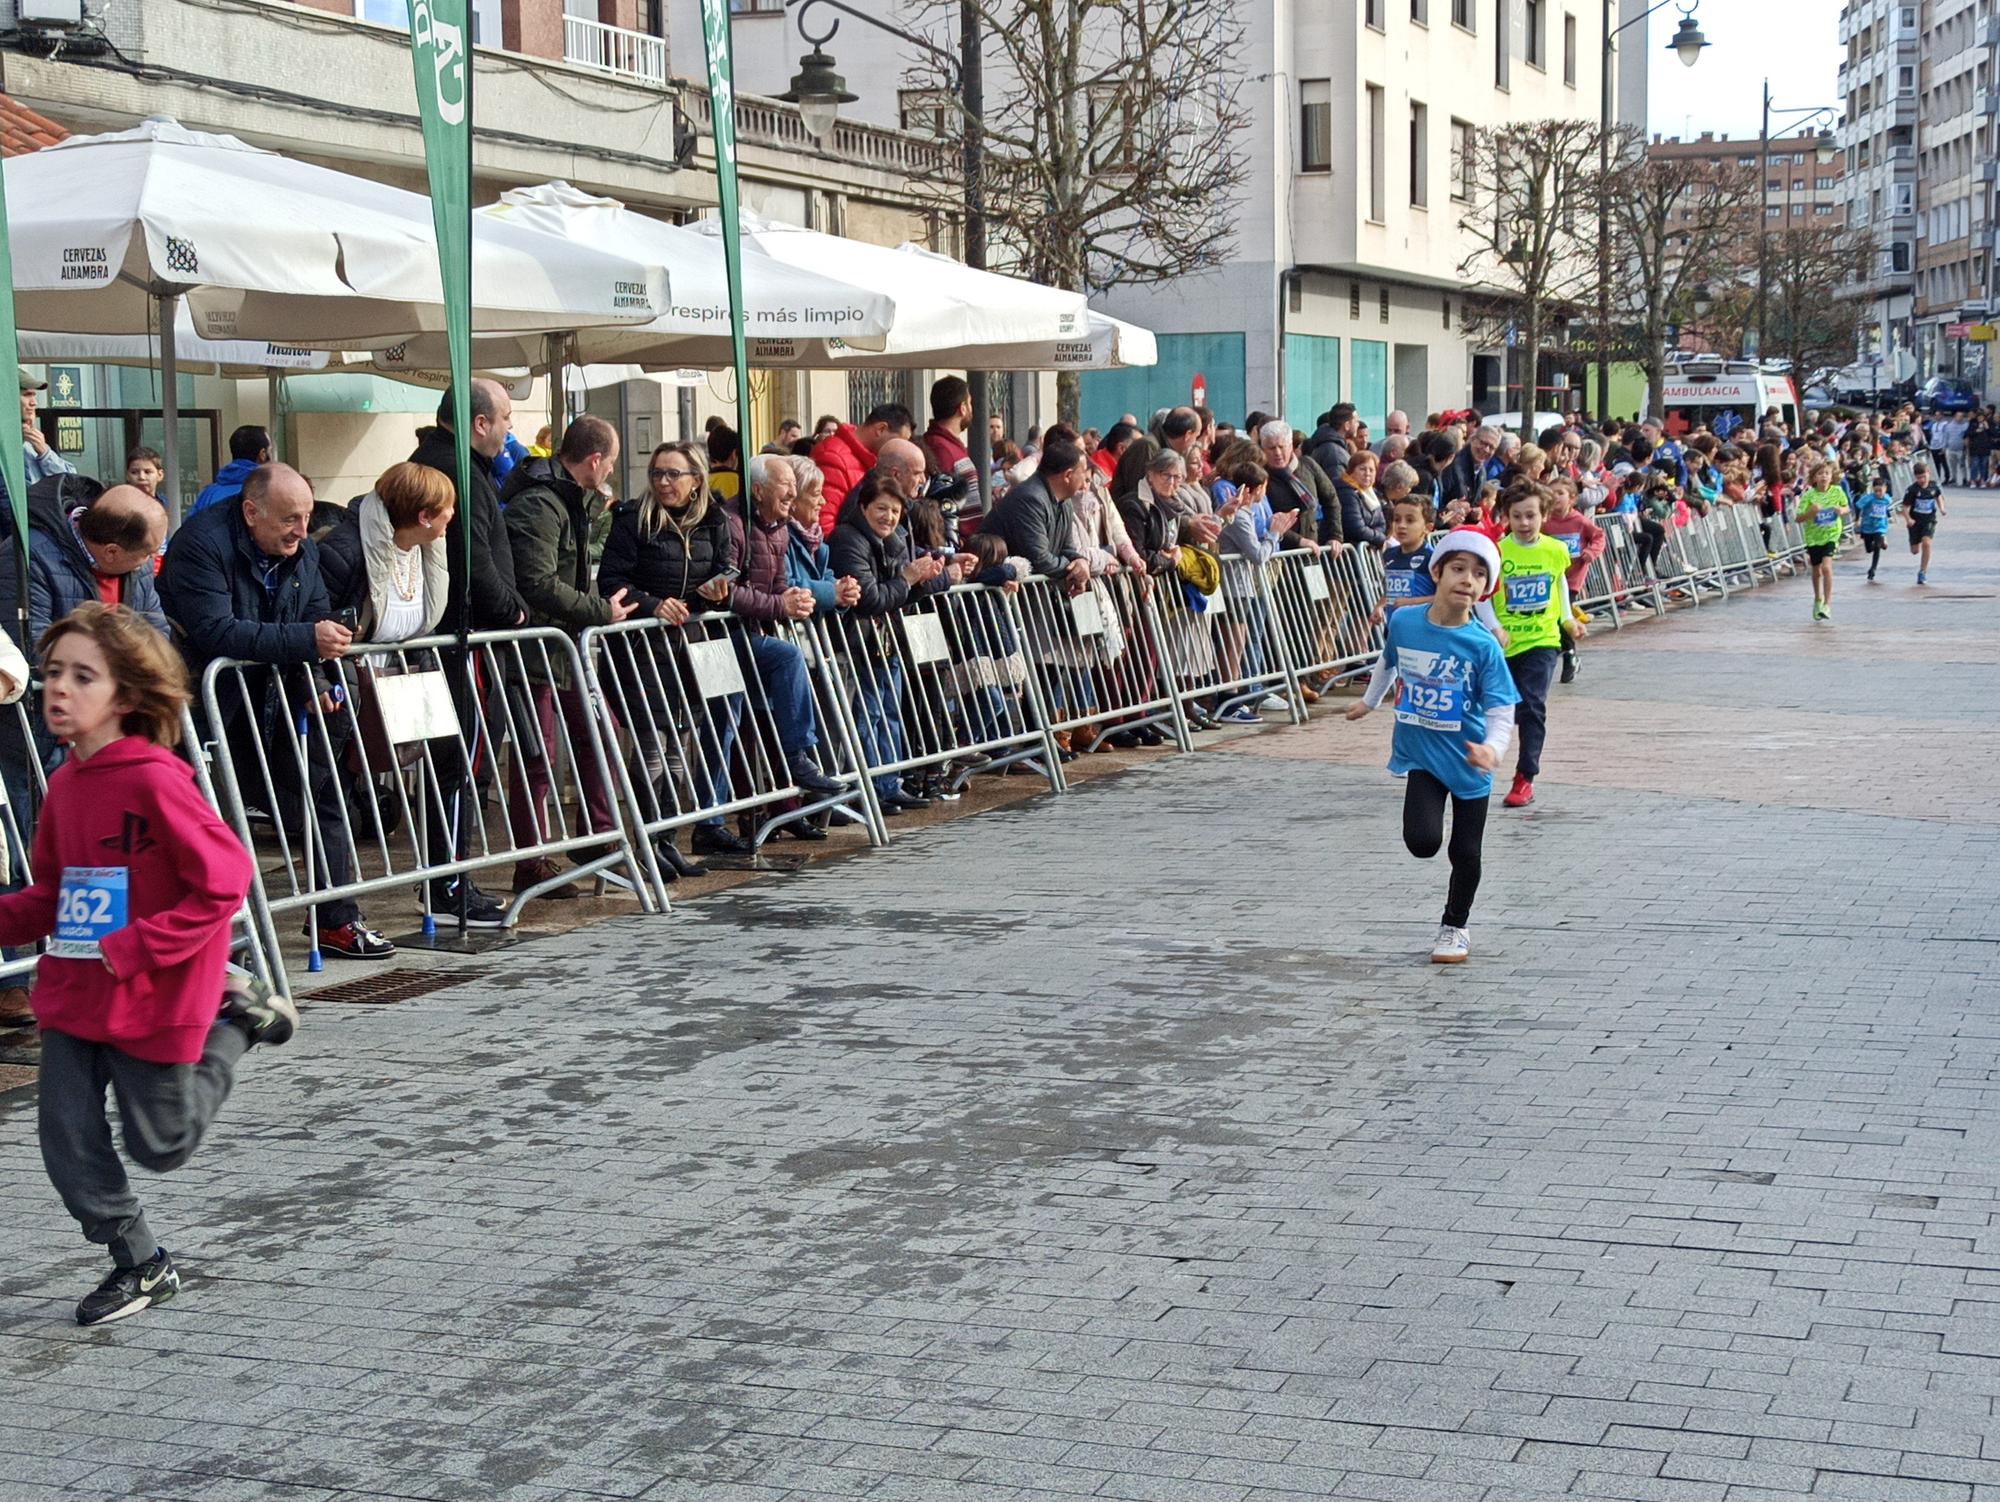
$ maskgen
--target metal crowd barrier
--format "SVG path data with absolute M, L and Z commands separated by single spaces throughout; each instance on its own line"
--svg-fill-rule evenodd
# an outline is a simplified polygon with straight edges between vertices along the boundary
M 963 585 L 915 600 L 893 615 L 858 615 L 849 610 L 811 620 L 817 651 L 831 663 L 845 689 L 859 753 L 880 798 L 895 789 L 908 774 L 929 773 L 954 791 L 977 773 L 996 773 L 1016 764 L 1042 775 L 1056 792 L 1065 788 L 1041 672 L 1030 671 L 1029 660 L 1042 645 L 1057 651 L 1064 639 L 1054 634 L 1045 644 L 1031 641 L 1023 616 L 1004 589 Z
M 1352 545 L 1337 554 L 1299 550 L 1281 552 L 1264 566 L 1265 586 L 1277 619 L 1276 635 L 1290 659 L 1295 678 L 1331 680 L 1351 675 L 1379 655 L 1380 645 L 1373 618 L 1384 591 L 1379 550 Z
M 1159 593 L 1168 661 L 1173 665 L 1173 693 L 1184 713 L 1199 712 L 1216 718 L 1242 706 L 1261 706 L 1268 697 L 1282 698 L 1292 723 L 1303 724 L 1306 717 L 1296 669 L 1285 647 L 1265 569 L 1235 555 L 1220 558 L 1220 585 L 1214 593 L 1205 595 L 1178 580 Z
M 788 823 L 839 814 L 863 824 L 873 845 L 887 841 L 881 811 L 871 783 L 859 774 L 862 762 L 848 699 L 811 631 L 802 625 L 756 622 L 726 613 L 702 613 L 676 627 L 654 617 L 585 630 L 578 644 L 584 675 L 606 745 L 614 750 L 614 769 L 633 840 L 663 909 L 668 891 L 658 868 L 657 844 L 685 826 L 747 818 L 754 846 Z M 839 795 L 809 796 L 796 785 L 786 733 L 824 775 L 849 784 Z
M 1174 692 L 1174 674 L 1158 603 L 1161 595 L 1178 588 L 1178 577 L 1158 578 L 1123 571 L 1093 580 L 1077 594 L 1065 595 L 1058 581 L 1040 576 L 1025 582 L 1007 602 L 1019 623 L 1029 671 L 1037 679 L 1051 734 L 1070 737 L 1073 751 L 1091 751 L 1110 733 L 1153 726 L 1171 735 L 1178 749 L 1192 749 L 1185 714 Z
M 49 767 L 57 749 L 49 744 L 39 716 L 38 683 L 13 704 L 0 708 L 0 748 L 10 759 L 19 758 L 0 781 L 0 838 L 5 840 L 7 889 L 13 890 L 33 880 L 31 859 L 34 820 L 46 796 Z M 275 967 L 254 914 L 253 905 L 247 900 L 237 919 L 238 935 L 232 949 L 261 979 L 276 986 L 282 982 L 282 972 Z M 199 790 L 212 807 L 219 807 L 207 762 L 191 712 L 182 710 L 182 746 L 195 771 Z M 0 959 L 0 984 L 11 984 L 33 976 L 45 945 L 38 944 L 15 956 Z
M 317 907 L 413 886 L 426 928 L 451 917 L 448 904 L 433 902 L 433 884 L 493 868 L 566 855 L 574 866 L 540 876 L 515 895 L 506 918 L 511 924 L 526 900 L 592 875 L 634 889 L 649 911 L 655 889 L 621 818 L 575 643 L 558 630 L 531 628 L 473 634 L 466 652 L 455 637 L 433 637 L 360 650 L 329 663 L 280 667 L 223 659 L 210 664 L 201 681 L 201 706 L 214 753 L 218 804 L 254 857 L 253 903 L 273 965 L 281 969 L 279 918 L 304 911 L 310 936 Z M 503 744 L 508 752 L 501 810 L 489 815 L 482 794 Z M 595 828 L 587 810 L 594 794 L 600 806 Z

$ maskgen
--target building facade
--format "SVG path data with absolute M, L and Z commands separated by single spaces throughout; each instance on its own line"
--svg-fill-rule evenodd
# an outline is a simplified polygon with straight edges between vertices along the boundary
M 1844 289 L 1845 295 L 1864 301 L 1865 311 L 1857 355 L 1860 364 L 1879 370 L 1878 385 L 1916 379 L 1915 276 L 1917 246 L 1919 4 L 1886 0 L 1847 0 L 1840 15 L 1840 37 L 1847 54 L 1837 73 L 1842 115 L 1835 139 L 1845 157 L 1842 190 L 1848 225 L 1867 237 L 1862 272 Z
M 1332 403 L 1349 400 L 1379 430 L 1387 411 L 1506 405 L 1503 350 L 1476 342 L 1465 327 L 1462 266 L 1471 247 L 1457 225 L 1462 206 L 1454 143 L 1465 130 L 1548 117 L 1598 118 L 1603 47 L 1602 6 L 1589 0 L 1362 0 L 1337 6 L 1276 0 L 1248 9 L 1237 77 L 1246 117 L 1239 144 L 1248 168 L 1227 263 L 1167 285 L 1111 288 L 1092 302 L 1160 334 L 1156 368 L 1084 374 L 1082 420 L 1096 424 L 1204 395 L 1216 413 L 1238 420 L 1249 409 L 1280 411 L 1303 430 Z M 841 116 L 920 132 L 935 103 L 921 92 L 921 54 L 909 45 L 849 16 L 826 46 L 858 99 Z M 782 92 L 809 44 L 781 0 L 737 0 L 737 82 L 745 91 Z M 1644 128 L 1647 24 L 1640 20 L 1618 35 L 1613 55 L 1616 120 Z M 949 50 L 957 43 L 937 8 L 902 0 L 883 14 Z M 677 47 L 700 32 L 697 0 L 669 0 L 669 36 Z M 1641 0 L 1618 0 L 1619 20 L 1640 16 Z
M 11 97 L 74 134 L 125 128 L 152 114 L 417 191 L 425 189 L 423 146 L 416 118 L 404 0 L 143 0 L 107 9 L 51 56 L 14 33 L 4 67 Z M 490 202 L 506 189 L 560 179 L 673 221 L 714 213 L 717 200 L 700 34 L 683 68 L 670 55 L 663 12 L 641 0 L 475 0 L 475 202 Z M 737 126 L 744 206 L 763 216 L 881 243 L 949 243 L 956 233 L 920 205 L 911 182 L 952 165 L 908 133 L 846 119 L 822 142 L 808 135 L 795 108 L 767 99 L 739 98 Z M 409 450 L 411 434 L 435 406 L 437 394 L 369 374 L 286 376 L 277 430 L 281 446 L 327 496 L 344 499 Z M 127 441 L 159 442 L 155 373 L 79 367 L 77 425 L 92 472 L 121 469 Z M 717 372 L 679 399 L 673 387 L 649 380 L 590 393 L 589 409 L 621 421 L 628 436 L 628 494 L 641 485 L 646 451 L 716 409 L 733 416 L 733 378 Z M 188 375 L 182 382 L 182 452 L 195 456 L 186 483 L 197 484 L 237 422 L 270 422 L 275 383 Z M 752 381 L 751 443 L 770 438 L 780 417 L 828 411 L 847 419 L 875 382 L 838 373 L 760 372 Z M 518 404 L 517 426 L 530 438 L 549 413 L 547 384 Z
M 1917 178 L 1913 305 L 1915 355 L 1919 376 L 1956 373 L 1985 388 L 1987 345 L 1953 336 L 1954 326 L 1988 322 L 1994 309 L 1996 131 L 2000 108 L 2000 51 L 2000 14 L 1974 0 L 1931 0 L 1920 8 L 1917 86 Z

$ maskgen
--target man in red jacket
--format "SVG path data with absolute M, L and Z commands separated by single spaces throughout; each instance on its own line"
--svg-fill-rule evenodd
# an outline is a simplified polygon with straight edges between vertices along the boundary
M 904 405 L 890 403 L 876 406 L 862 425 L 840 424 L 832 435 L 815 443 L 811 456 L 823 475 L 823 501 L 820 518 L 822 534 L 830 535 L 842 503 L 849 493 L 874 466 L 882 445 L 892 438 L 910 439 L 914 428 L 912 415 Z
M 985 510 L 983 491 L 965 440 L 972 417 L 972 394 L 966 379 L 955 375 L 938 378 L 930 390 L 932 421 L 920 440 L 932 474 L 942 474 L 963 485 L 963 489 L 950 497 L 962 535 L 968 536 L 977 531 Z

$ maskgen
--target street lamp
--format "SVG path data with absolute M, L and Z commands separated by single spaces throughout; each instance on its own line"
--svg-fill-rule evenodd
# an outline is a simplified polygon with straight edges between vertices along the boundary
M 1609 408 L 1611 235 L 1608 185 L 1612 123 L 1612 66 L 1616 35 L 1642 22 L 1674 0 L 1660 0 L 1616 27 L 1612 25 L 1614 0 L 1602 0 L 1602 39 L 1600 63 L 1600 167 L 1598 229 L 1597 368 L 1596 416 L 1601 424 L 1607 417 Z M 1681 22 L 1667 49 L 1674 51 L 1685 66 L 1692 67 L 1710 44 L 1694 19 L 1700 0 L 1689 0 L 1681 6 Z
M 844 79 L 834 70 L 831 56 L 817 46 L 801 59 L 800 70 L 793 78 L 787 92 L 779 96 L 782 101 L 798 104 L 805 129 L 817 140 L 823 140 L 832 129 L 841 105 L 857 102 L 860 97 L 846 90 Z
M 1759 256 L 1756 306 L 1757 360 L 1765 359 L 1770 200 L 1769 157 L 1770 133 L 1773 114 L 1792 117 L 1802 130 L 1809 124 L 1819 122 L 1821 129 L 1814 139 L 1814 159 L 1821 165 L 1829 163 L 1835 154 L 1834 142 L 1824 127 L 1837 121 L 1839 117 L 1834 107 L 1826 106 L 1773 110 L 1768 77 L 1763 84 L 1759 158 L 1760 186 Z M 1790 231 L 1790 191 L 1787 187 L 1786 231 Z
M 831 131 L 841 105 L 856 102 L 823 47 L 837 33 L 841 16 L 852 18 L 932 55 L 941 62 L 962 114 L 962 170 L 965 182 L 964 217 L 964 257 L 966 265 L 984 270 L 987 259 L 981 175 L 983 171 L 982 137 L 983 85 L 979 0 L 960 0 L 960 46 L 956 55 L 926 38 L 840 0 L 784 0 L 785 9 L 793 11 L 801 38 L 812 46 L 781 100 L 798 105 L 805 128 L 819 140 Z M 985 372 L 967 371 L 974 409 L 966 445 L 983 502 L 990 483 L 989 404 Z M 818 35 L 807 30 L 806 16 L 820 5 L 837 12 Z

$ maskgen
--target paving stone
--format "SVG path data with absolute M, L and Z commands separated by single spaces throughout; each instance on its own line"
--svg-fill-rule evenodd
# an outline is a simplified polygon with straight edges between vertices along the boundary
M 1564 1495 L 1618 1502 L 2000 1502 L 2000 1025 L 1992 1021 L 2000 891 L 1999 618 L 1982 596 L 2000 592 L 2000 501 L 1958 493 L 1935 591 L 1840 578 L 1839 626 L 1813 626 L 1800 579 L 1586 643 L 1581 681 L 1556 691 L 1538 804 L 1491 816 L 1471 964 L 1450 972 L 1423 963 L 1445 872 L 1407 857 L 1381 727 L 1330 715 L 898 837 L 894 847 L 475 959 L 476 980 L 386 1009 L 311 1008 L 293 1045 L 253 1056 L 196 1162 L 139 1186 L 188 1277 L 180 1299 L 137 1320 L 80 1332 L 68 1311 L 99 1274 L 42 1176 L 28 1090 L 0 1100 L 0 1495 L 284 1502 L 472 1501 L 1003 1502 L 1085 1495 L 1148 1502 L 1528 1502 Z

